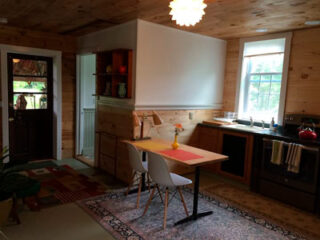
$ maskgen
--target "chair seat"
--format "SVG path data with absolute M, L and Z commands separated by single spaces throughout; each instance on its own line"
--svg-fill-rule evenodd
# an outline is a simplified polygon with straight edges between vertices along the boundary
M 172 180 L 175 186 L 180 186 L 187 185 L 192 183 L 192 180 L 189 179 L 181 176 L 174 173 L 170 173 Z
M 146 161 L 142 161 L 142 165 L 145 170 L 144 173 L 148 171 L 148 162 Z

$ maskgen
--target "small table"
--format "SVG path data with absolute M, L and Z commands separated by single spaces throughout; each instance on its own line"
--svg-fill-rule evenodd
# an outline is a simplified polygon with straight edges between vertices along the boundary
M 224 155 L 212 152 L 182 144 L 180 144 L 179 149 L 188 152 L 201 156 L 201 158 L 192 159 L 188 160 L 180 160 L 171 156 L 166 155 L 160 151 L 172 149 L 171 146 L 171 142 L 160 139 L 148 139 L 150 140 L 136 141 L 125 141 L 134 145 L 136 148 L 145 152 L 154 152 L 160 155 L 169 160 L 191 167 L 195 167 L 194 197 L 193 198 L 193 214 L 175 223 L 175 225 L 181 224 L 186 222 L 195 220 L 201 217 L 209 215 L 213 213 L 212 211 L 203 212 L 198 214 L 198 197 L 199 193 L 200 173 L 200 167 L 207 164 L 211 163 L 218 163 L 224 161 L 228 159 L 228 157 Z

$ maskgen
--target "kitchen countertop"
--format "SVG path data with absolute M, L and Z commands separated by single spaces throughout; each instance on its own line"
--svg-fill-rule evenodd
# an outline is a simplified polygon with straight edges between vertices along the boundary
M 202 123 L 197 124 L 201 126 L 226 130 L 238 132 L 243 132 L 254 135 L 259 135 L 257 136 L 264 137 L 280 139 L 286 141 L 292 141 L 297 142 L 303 144 L 314 145 L 318 147 L 320 147 L 320 137 L 319 137 L 315 140 L 304 140 L 299 138 L 298 135 L 289 134 L 282 130 L 276 131 L 278 132 L 271 131 L 267 129 L 260 131 L 251 131 L 244 129 L 231 127 L 230 125 L 220 125 L 222 126 L 208 124 Z

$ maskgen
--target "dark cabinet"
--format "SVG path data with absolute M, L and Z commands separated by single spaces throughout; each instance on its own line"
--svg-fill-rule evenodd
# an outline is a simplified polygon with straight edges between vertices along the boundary
M 231 178 L 242 182 L 249 185 L 250 183 L 251 169 L 251 165 L 253 142 L 253 135 L 245 133 L 234 132 L 221 130 L 219 136 L 219 152 L 230 157 L 227 161 L 220 163 L 219 173 L 226 176 Z
M 242 136 L 237 136 L 226 133 L 224 133 L 222 139 L 223 142 L 222 147 L 222 153 L 225 155 L 229 156 L 229 160 L 222 163 L 221 166 L 221 171 L 223 171 L 234 175 L 237 176 L 243 177 L 245 168 L 246 152 L 247 138 Z
M 253 141 L 254 137 L 253 134 L 224 130 L 220 128 L 214 128 L 200 125 L 198 128 L 198 142 L 197 147 L 210 151 L 220 153 L 228 156 L 230 158 L 228 160 L 223 162 L 220 164 L 214 164 L 206 165 L 205 168 L 211 171 L 244 183 L 248 185 L 250 184 L 251 170 L 252 159 Z

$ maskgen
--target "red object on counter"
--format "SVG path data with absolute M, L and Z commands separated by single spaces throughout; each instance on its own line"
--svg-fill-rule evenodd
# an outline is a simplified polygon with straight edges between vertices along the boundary
M 303 129 L 299 131 L 299 137 L 302 139 L 308 139 L 315 140 L 317 137 L 317 133 L 315 131 L 310 128 L 305 128 L 307 129 Z

